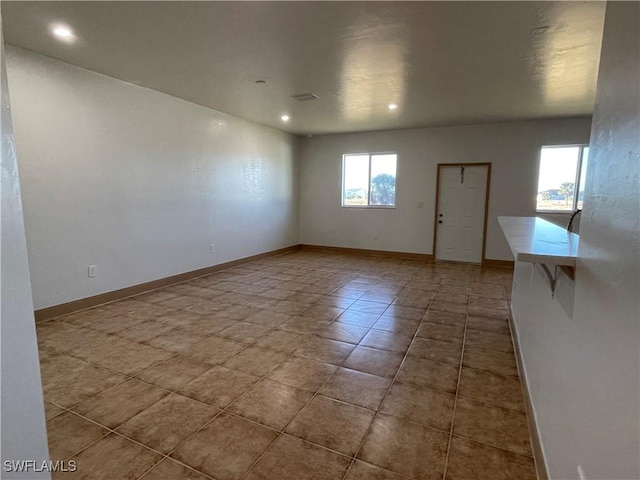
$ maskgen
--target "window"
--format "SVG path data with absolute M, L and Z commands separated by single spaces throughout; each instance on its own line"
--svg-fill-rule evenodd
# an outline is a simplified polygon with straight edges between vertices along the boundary
M 342 207 L 395 207 L 396 169 L 397 155 L 389 153 L 381 154 L 343 154 L 343 174 Z
M 589 151 L 589 145 L 580 145 L 576 146 L 555 146 L 543 147 L 541 151 L 536 211 L 541 212 L 569 212 L 583 207 L 583 194 L 585 183 Z

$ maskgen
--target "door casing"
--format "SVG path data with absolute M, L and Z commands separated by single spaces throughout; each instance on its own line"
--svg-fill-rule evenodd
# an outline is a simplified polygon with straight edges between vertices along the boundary
M 470 163 L 441 163 L 437 164 L 437 180 L 434 218 L 433 241 L 433 256 L 436 260 L 437 233 L 438 225 L 438 220 L 440 189 L 440 183 L 441 169 L 444 167 L 470 167 L 487 166 L 487 176 L 485 194 L 485 202 L 484 213 L 483 232 L 482 255 L 481 265 L 485 263 L 486 239 L 488 216 L 488 210 L 490 193 L 491 173 L 492 163 L 488 162 Z

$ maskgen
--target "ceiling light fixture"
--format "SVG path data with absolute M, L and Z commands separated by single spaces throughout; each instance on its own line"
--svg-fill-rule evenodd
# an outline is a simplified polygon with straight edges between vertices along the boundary
M 289 115 L 285 114 L 280 117 L 283 122 L 288 122 L 290 119 Z
M 71 29 L 69 27 L 62 25 L 58 25 L 53 27 L 53 34 L 57 37 L 63 39 L 70 39 L 73 37 L 73 33 Z
M 389 110 L 394 110 L 398 108 L 398 105 L 393 103 L 392 103 L 388 105 Z

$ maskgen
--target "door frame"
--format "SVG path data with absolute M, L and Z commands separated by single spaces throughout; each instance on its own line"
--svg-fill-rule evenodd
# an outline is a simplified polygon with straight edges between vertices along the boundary
M 440 186 L 441 168 L 446 167 L 468 167 L 483 166 L 487 167 L 487 174 L 485 196 L 484 221 L 483 224 L 483 235 L 482 252 L 481 265 L 485 264 L 486 237 L 487 233 L 488 211 L 490 192 L 492 162 L 480 162 L 478 163 L 437 163 L 437 178 L 434 219 L 433 242 L 433 255 L 434 261 L 437 261 L 436 253 L 437 241 L 438 217 Z

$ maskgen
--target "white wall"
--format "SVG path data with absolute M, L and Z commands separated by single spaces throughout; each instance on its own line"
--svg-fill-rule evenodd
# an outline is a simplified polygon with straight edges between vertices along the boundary
M 509 248 L 501 233 L 497 220 L 498 215 L 534 215 L 537 190 L 539 154 L 542 145 L 584 143 L 589 142 L 590 118 L 569 119 L 436 128 L 324 136 L 302 139 L 300 186 L 301 190 L 300 243 L 308 244 L 432 254 L 433 250 L 433 228 L 437 167 L 437 163 L 492 162 L 492 172 L 487 235 L 486 259 L 512 260 Z M 341 156 L 347 152 L 398 152 L 396 197 L 397 209 L 357 209 L 341 208 Z M 422 201 L 424 208 L 417 207 Z
M 20 186 L 6 77 L 5 59 L 0 21 L 1 118 L 0 123 L 1 155 L 1 198 L 0 209 L 1 213 L 0 282 L 1 394 L 0 398 L 2 426 L 0 443 L 2 464 L 0 471 L 0 478 L 46 479 L 51 477 L 47 472 L 37 473 L 32 470 L 21 473 L 5 471 L 5 461 L 33 460 L 40 466 L 48 457 L 47 441 L 35 326 L 28 265 Z
M 517 263 L 512 307 L 528 385 L 550 477 L 560 479 L 579 479 L 577 470 L 580 465 L 587 480 L 640 479 L 640 289 L 640 51 L 640 4 L 636 2 L 608 2 L 591 139 L 590 163 L 587 177 L 576 274 L 573 316 L 567 315 L 557 300 L 550 297 L 549 291 L 539 274 L 530 275 L 531 265 Z
M 35 305 L 38 309 L 256 254 L 298 243 L 298 205 L 295 137 L 144 88 L 78 68 L 16 48 L 8 48 L 8 70 L 14 113 L 15 134 L 22 177 L 26 230 Z M 96 264 L 98 277 L 88 279 L 87 266 Z M 209 253 L 211 243 L 216 244 L 216 254 Z

